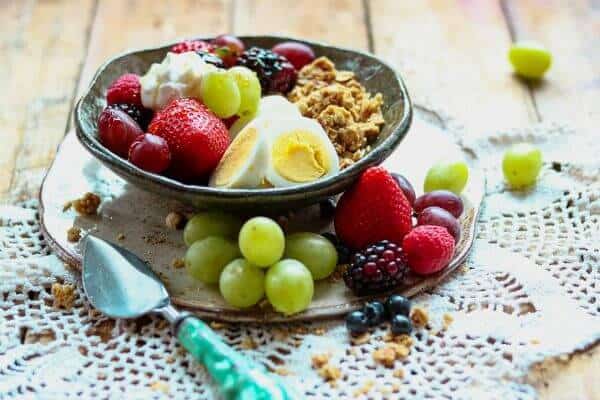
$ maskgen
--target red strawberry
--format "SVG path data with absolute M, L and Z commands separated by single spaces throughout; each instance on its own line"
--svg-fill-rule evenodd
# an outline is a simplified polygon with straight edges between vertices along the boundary
M 428 275 L 439 271 L 446 267 L 450 261 L 454 253 L 455 243 L 453 238 L 446 228 L 439 226 L 427 225 L 423 225 L 415 228 L 409 233 L 404 238 L 402 246 L 408 261 L 409 268 L 414 272 L 421 275 Z
M 166 140 L 171 151 L 172 161 L 172 172 L 180 179 L 188 181 L 193 180 L 197 181 L 207 177 L 217 165 L 230 142 L 228 131 L 222 121 L 217 117 L 203 104 L 196 99 L 188 98 L 180 98 L 172 101 L 163 109 L 155 114 L 148 128 L 149 132 L 162 137 Z
M 178 53 L 193 52 L 202 51 L 210 53 L 214 50 L 215 46 L 205 41 L 201 40 L 186 40 L 172 46 L 169 52 Z
M 141 99 L 141 86 L 138 75 L 131 73 L 121 76 L 111 84 L 106 93 L 107 103 L 110 105 L 118 103 L 124 103 L 133 104 L 140 107 L 143 107 Z
M 334 221 L 336 233 L 343 243 L 355 249 L 359 249 L 382 240 L 389 240 L 396 243 L 401 243 L 404 236 L 410 231 L 412 224 L 410 204 L 389 172 L 382 167 L 371 167 L 366 170 L 352 187 L 343 194 L 337 205 Z

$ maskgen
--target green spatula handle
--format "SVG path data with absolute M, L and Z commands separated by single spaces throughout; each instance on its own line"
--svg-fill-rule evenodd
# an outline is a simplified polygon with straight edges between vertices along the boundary
M 245 357 L 223 342 L 216 333 L 203 322 L 194 316 L 187 316 L 178 322 L 176 329 L 176 335 L 183 346 L 201 363 L 205 366 L 212 377 L 218 384 L 225 399 L 230 400 L 291 400 L 297 398 L 292 392 L 285 388 L 280 379 L 276 376 L 267 372 L 264 366 Z

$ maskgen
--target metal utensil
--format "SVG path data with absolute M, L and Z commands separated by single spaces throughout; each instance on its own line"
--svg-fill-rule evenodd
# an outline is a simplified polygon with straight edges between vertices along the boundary
M 168 292 L 163 284 L 144 261 L 126 249 L 91 235 L 87 235 L 84 244 L 83 273 L 83 287 L 91 304 L 107 316 L 118 318 L 135 318 L 147 313 L 160 314 L 171 323 L 175 335 L 183 346 L 206 368 L 219 387 L 224 398 L 230 400 L 285 400 L 298 398 L 283 385 L 279 378 L 267 372 L 262 365 L 246 358 L 223 342 L 203 321 L 188 313 L 179 312 L 171 305 Z

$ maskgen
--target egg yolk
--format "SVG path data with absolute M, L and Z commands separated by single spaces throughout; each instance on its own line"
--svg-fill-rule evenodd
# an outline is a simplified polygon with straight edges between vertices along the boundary
M 255 129 L 250 127 L 241 131 L 230 145 L 223 156 L 217 168 L 214 173 L 215 175 L 214 179 L 216 186 L 224 186 L 228 184 L 231 179 L 243 166 L 252 153 L 252 150 L 259 137 L 259 132 Z
M 289 181 L 301 183 L 314 181 L 327 173 L 330 163 L 319 139 L 309 132 L 303 131 L 291 131 L 281 135 L 276 139 L 272 148 L 273 166 L 280 175 Z

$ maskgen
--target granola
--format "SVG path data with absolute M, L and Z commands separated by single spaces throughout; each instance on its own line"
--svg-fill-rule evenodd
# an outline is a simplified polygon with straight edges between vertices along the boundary
M 54 283 L 51 288 L 51 292 L 53 296 L 53 307 L 58 308 L 71 309 L 74 303 L 76 297 L 75 286 L 70 284 Z
M 93 215 L 97 214 L 97 210 L 100 204 L 101 200 L 99 196 L 94 193 L 88 192 L 83 195 L 82 198 L 72 201 L 72 206 L 75 210 L 77 212 L 82 215 Z
M 70 227 L 67 231 L 67 240 L 74 243 L 78 242 L 81 238 L 81 229 L 77 227 Z
M 340 157 L 340 167 L 345 168 L 362 158 L 370 149 L 370 145 L 378 136 L 384 123 L 381 107 L 383 103 L 383 96 L 379 93 L 371 96 L 359 82 L 351 71 L 337 71 L 332 61 L 326 57 L 320 57 L 300 70 L 297 83 L 288 96 L 289 100 L 295 103 L 305 117 L 314 118 L 323 126 Z

